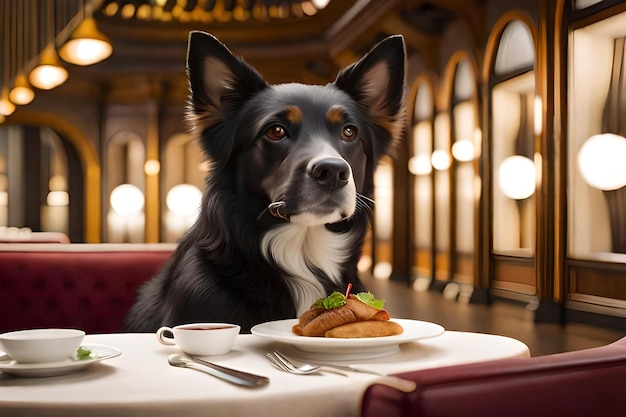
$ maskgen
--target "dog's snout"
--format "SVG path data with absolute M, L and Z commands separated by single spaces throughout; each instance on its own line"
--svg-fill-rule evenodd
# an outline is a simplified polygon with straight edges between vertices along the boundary
M 350 167 L 346 161 L 342 159 L 334 157 L 326 158 L 315 161 L 309 168 L 309 175 L 323 187 L 329 190 L 333 190 L 345 186 L 349 181 L 351 173 Z

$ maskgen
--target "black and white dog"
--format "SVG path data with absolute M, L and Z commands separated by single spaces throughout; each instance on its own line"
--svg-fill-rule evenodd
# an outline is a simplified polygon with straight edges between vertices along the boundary
M 356 270 L 369 220 L 374 171 L 381 156 L 387 153 L 400 138 L 405 122 L 404 95 L 405 61 L 404 42 L 401 36 L 389 37 L 381 42 L 359 61 L 340 72 L 334 83 L 325 86 L 290 84 L 268 85 L 254 68 L 233 54 L 217 39 L 206 33 L 195 31 L 189 37 L 187 65 L 191 94 L 187 117 L 211 164 L 198 220 L 183 237 L 168 264 L 150 281 L 140 288 L 138 299 L 127 317 L 127 331 L 153 332 L 160 326 L 196 322 L 227 322 L 239 324 L 244 332 L 262 322 L 296 317 L 308 309 L 315 300 L 336 290 L 343 293 L 350 282 L 355 292 L 365 290 Z

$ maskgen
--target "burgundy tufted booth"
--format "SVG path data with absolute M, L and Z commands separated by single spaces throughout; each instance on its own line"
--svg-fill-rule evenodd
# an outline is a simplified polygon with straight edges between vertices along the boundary
M 419 388 L 413 393 L 405 394 L 383 385 L 371 385 L 364 394 L 362 405 L 362 417 L 517 417 L 554 417 L 558 416 L 579 417 L 601 416 L 608 417 L 626 415 L 625 397 L 626 391 L 626 337 L 608 345 L 585 350 L 521 359 L 509 359 L 423 370 L 397 375 L 416 382 Z
M 0 332 L 18 329 L 44 327 L 70 327 L 82 329 L 89 333 L 122 332 L 124 316 L 135 301 L 135 292 L 139 285 L 151 278 L 167 260 L 175 248 L 175 244 L 35 244 L 17 243 L 13 244 L 0 244 Z

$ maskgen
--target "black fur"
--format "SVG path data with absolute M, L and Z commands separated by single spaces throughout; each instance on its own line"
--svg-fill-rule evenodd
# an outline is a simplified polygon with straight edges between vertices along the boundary
M 404 43 L 400 36 L 391 37 L 383 41 L 361 60 L 341 72 L 334 83 L 324 86 L 294 84 L 270 85 L 250 66 L 235 56 L 213 36 L 202 32 L 191 32 L 189 40 L 187 67 L 191 93 L 188 115 L 189 122 L 211 164 L 198 220 L 182 238 L 172 258 L 153 279 L 141 287 L 137 301 L 127 318 L 127 331 L 153 332 L 160 326 L 196 322 L 227 322 L 240 324 L 244 333 L 257 323 L 296 317 L 304 301 L 328 294 L 334 290 L 345 291 L 347 284 L 352 283 L 356 292 L 365 290 L 357 275 L 356 267 L 368 226 L 373 186 L 373 174 L 378 161 L 399 140 L 404 122 Z M 308 280 L 292 276 L 306 265 Z M 337 251 L 315 246 L 332 242 L 337 246 Z M 338 253 L 344 253 L 335 266 L 332 257 Z M 273 239 L 263 239 L 269 233 L 277 233 Z M 292 263 L 303 254 L 302 263 Z M 262 248 L 272 248 L 264 255 Z

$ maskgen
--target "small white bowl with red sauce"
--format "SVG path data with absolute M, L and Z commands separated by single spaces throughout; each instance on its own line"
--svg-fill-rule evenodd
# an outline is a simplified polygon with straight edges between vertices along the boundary
M 197 356 L 220 355 L 228 353 L 233 347 L 236 337 L 240 331 L 240 325 L 225 323 L 191 323 L 169 327 L 165 326 L 158 329 L 156 333 L 157 339 L 160 343 L 170 346 L 176 346 L 185 353 L 192 356 Z M 169 333 L 174 337 L 168 337 Z

